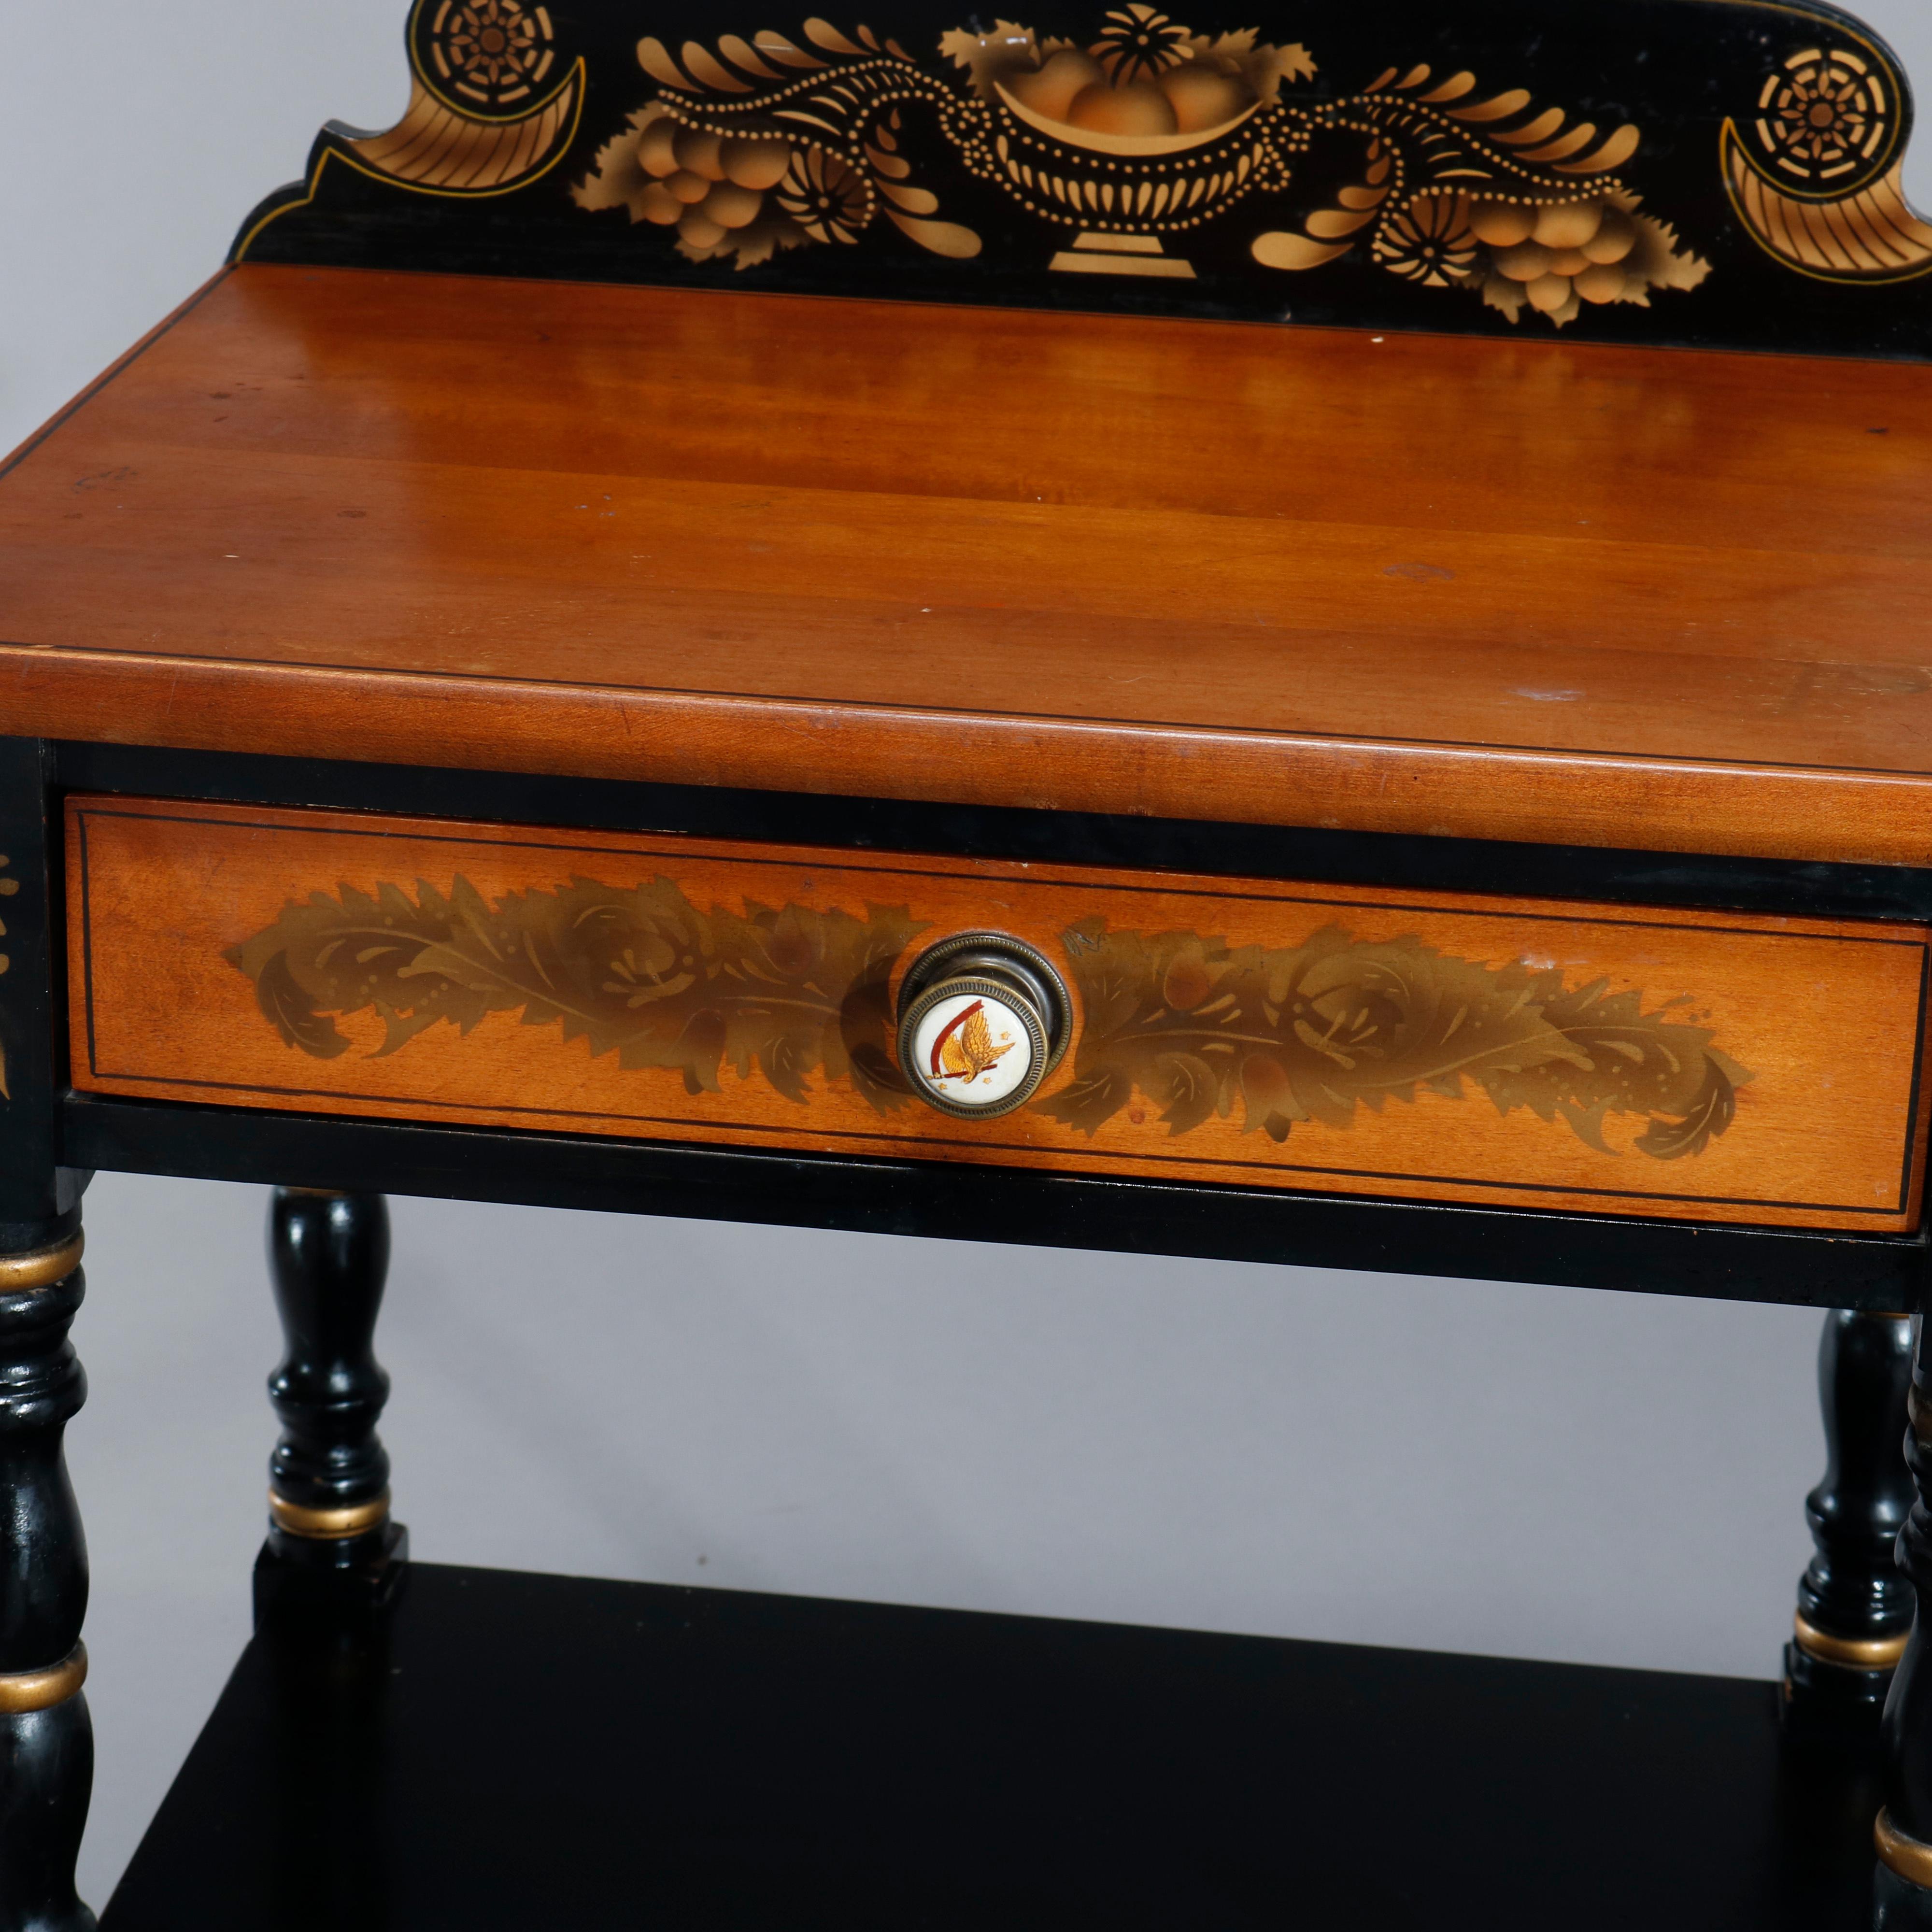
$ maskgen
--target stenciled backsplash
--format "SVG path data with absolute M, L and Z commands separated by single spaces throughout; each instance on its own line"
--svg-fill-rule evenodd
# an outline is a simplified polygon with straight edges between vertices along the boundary
M 236 258 L 724 286 L 1282 321 L 1914 356 L 1924 353 L 1932 230 L 1908 208 L 1900 184 L 1910 98 L 1895 58 L 1871 33 L 1827 8 L 1728 0 L 1614 0 L 1559 9 L 1507 0 L 1464 8 L 1280 6 L 1225 14 L 1069 1 L 1006 21 L 904 0 L 840 20 L 616 0 L 554 8 L 518 0 L 418 0 L 406 27 L 412 98 L 400 123 L 384 133 L 325 129 L 304 181 L 270 197 L 242 226 Z

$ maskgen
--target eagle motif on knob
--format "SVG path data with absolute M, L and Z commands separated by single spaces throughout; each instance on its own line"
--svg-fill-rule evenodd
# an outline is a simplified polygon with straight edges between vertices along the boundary
M 956 1016 L 941 1030 L 931 1049 L 930 1071 L 935 1080 L 956 1078 L 969 1085 L 1012 1048 L 1011 1034 L 1002 1034 L 998 1043 L 993 1040 L 983 1000 L 976 1000 Z

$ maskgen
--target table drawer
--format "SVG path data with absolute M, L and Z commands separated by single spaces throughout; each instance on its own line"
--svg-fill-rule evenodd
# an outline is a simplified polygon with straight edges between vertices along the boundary
M 126 799 L 73 798 L 68 805 L 72 1082 L 80 1090 L 274 1108 L 867 1155 L 881 1154 L 1328 1192 L 1876 1231 L 1916 1226 L 1924 1108 L 1919 1079 L 1929 934 L 1912 926 L 1715 914 Z M 1044 953 L 1072 995 L 1069 1048 L 1032 1100 L 998 1118 L 953 1118 L 918 1098 L 898 1067 L 895 1014 L 905 968 L 932 943 L 976 928 L 1011 934 Z

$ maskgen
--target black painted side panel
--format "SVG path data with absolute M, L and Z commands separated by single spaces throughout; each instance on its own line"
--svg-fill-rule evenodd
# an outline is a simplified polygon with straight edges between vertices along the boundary
M 61 914 L 58 812 L 50 796 L 53 764 L 50 749 L 35 740 L 0 737 L 0 1252 L 16 1251 L 57 1238 L 52 1223 L 76 1208 L 85 1178 L 56 1171 L 57 1070 L 64 1064 L 64 1005 L 52 993 Z

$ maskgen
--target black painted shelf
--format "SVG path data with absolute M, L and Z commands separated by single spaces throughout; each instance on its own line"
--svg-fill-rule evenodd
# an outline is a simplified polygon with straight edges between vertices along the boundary
M 1863 1932 L 1869 1908 L 1874 1784 L 1855 1763 L 1784 1743 L 1772 1684 L 416 1564 L 386 1627 L 326 1630 L 278 1616 L 250 1644 L 104 1916 L 104 1932 L 533 1928 L 1285 1928 L 1456 1927 Z

